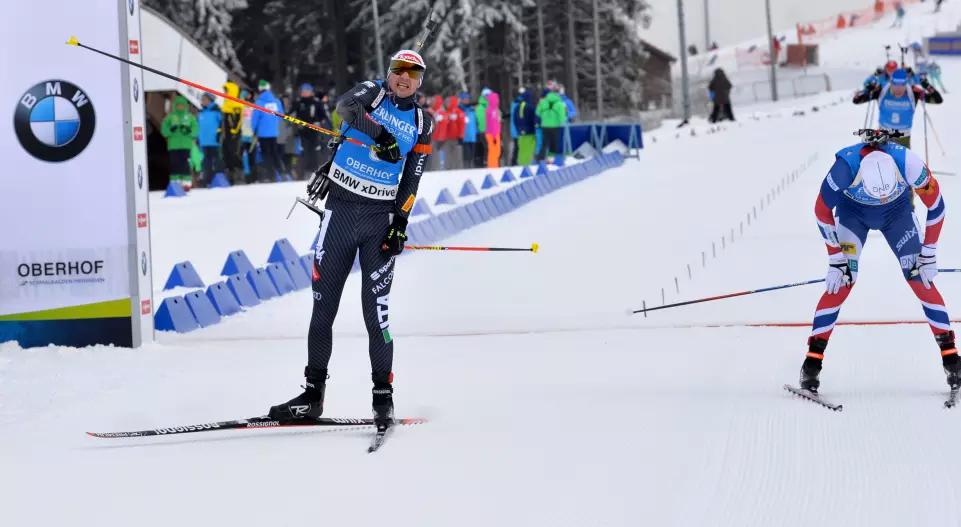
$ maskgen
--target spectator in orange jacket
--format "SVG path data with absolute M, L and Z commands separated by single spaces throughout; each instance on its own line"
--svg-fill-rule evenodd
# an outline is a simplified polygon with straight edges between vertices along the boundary
M 447 98 L 447 106 L 444 113 L 446 126 L 445 135 L 446 139 L 443 149 L 444 160 L 446 169 L 459 169 L 463 168 L 461 151 L 465 130 L 464 111 L 460 108 L 458 97 L 452 96 Z

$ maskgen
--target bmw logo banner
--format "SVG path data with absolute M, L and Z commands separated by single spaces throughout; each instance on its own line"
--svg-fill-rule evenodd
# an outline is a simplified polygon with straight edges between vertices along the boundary
M 61 80 L 49 80 L 37 84 L 31 87 L 20 97 L 14 117 L 16 135 L 22 147 L 37 159 L 50 162 L 62 162 L 72 159 L 81 153 L 89 144 L 93 136 L 96 124 L 96 114 L 92 103 L 81 88 L 67 81 Z
M 134 127 L 144 127 L 144 87 L 140 71 L 106 62 L 99 56 L 65 44 L 72 34 L 98 48 L 140 61 L 139 55 L 129 55 L 129 42 L 140 41 L 141 10 L 135 9 L 137 0 L 90 1 L 44 0 L 43 11 L 56 16 L 18 17 L 16 31 L 0 31 L 0 47 L 30 52 L 8 55 L 13 62 L 0 86 L 0 134 L 8 178 L 0 175 L 0 225 L 16 226 L 2 231 L 0 246 L 0 342 L 16 340 L 22 347 L 112 345 L 133 348 L 153 339 L 153 314 L 143 315 L 143 302 L 152 300 L 149 223 L 138 229 L 138 215 L 146 217 L 149 191 L 145 141 L 134 141 Z

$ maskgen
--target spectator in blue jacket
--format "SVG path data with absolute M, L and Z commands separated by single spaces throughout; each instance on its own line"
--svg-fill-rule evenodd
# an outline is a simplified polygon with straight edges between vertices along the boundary
M 563 85 L 559 85 L 559 93 L 562 100 L 566 105 L 568 109 L 567 114 L 567 122 L 570 123 L 575 119 L 577 115 L 577 111 L 575 106 L 572 100 L 566 95 L 565 88 Z
M 463 165 L 465 169 L 475 168 L 476 142 L 478 130 L 475 112 L 475 105 L 471 102 L 469 93 L 463 92 L 460 96 L 460 107 L 464 114 L 464 136 L 462 142 L 462 147 Z
M 275 181 L 281 172 L 282 168 L 277 140 L 281 118 L 255 109 L 251 122 L 255 141 L 259 143 L 263 162 L 263 170 L 259 178 L 263 181 Z M 260 80 L 258 87 L 260 94 L 255 103 L 257 105 L 273 111 L 281 113 L 285 112 L 283 105 L 270 90 L 270 84 L 265 80 Z
M 516 131 L 517 137 L 515 141 L 515 163 L 520 166 L 529 165 L 534 157 L 536 143 L 537 121 L 536 108 L 530 91 L 522 89 L 523 90 L 515 102 L 517 106 L 516 111 L 512 117 L 512 130 Z
M 205 93 L 201 100 L 202 108 L 197 117 L 199 130 L 198 142 L 203 154 L 203 168 L 201 178 L 197 186 L 204 187 L 209 185 L 220 166 L 220 157 L 222 112 L 211 95 Z
M 511 104 L 510 113 L 510 129 L 512 141 L 509 166 L 516 166 L 518 157 L 518 131 L 515 122 L 515 117 L 517 110 L 523 101 L 523 96 L 527 88 L 519 87 L 518 95 Z

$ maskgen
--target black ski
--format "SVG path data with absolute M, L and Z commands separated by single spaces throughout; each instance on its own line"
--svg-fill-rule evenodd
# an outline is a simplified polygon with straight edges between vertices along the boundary
M 843 405 L 834 404 L 822 398 L 819 394 L 792 386 L 786 383 L 783 388 L 792 393 L 834 411 L 839 411 L 843 410 Z
M 953 408 L 957 404 L 958 400 L 958 395 L 959 389 L 952 389 L 949 393 L 947 398 L 944 403 L 945 408 Z
M 88 435 L 99 438 L 123 438 L 161 436 L 220 430 L 245 429 L 285 428 L 304 427 L 319 427 L 329 430 L 338 430 L 374 426 L 374 420 L 370 418 L 363 419 L 343 418 L 329 418 L 286 420 L 280 420 L 272 419 L 266 416 L 243 419 L 147 430 L 105 433 L 87 432 Z M 395 419 L 394 426 L 420 424 L 428 421 L 424 418 Z

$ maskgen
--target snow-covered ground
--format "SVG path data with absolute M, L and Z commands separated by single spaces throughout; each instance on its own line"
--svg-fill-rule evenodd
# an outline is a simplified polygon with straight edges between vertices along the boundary
M 158 333 L 158 342 L 140 349 L 23 349 L 0 344 L 0 508 L 4 525 L 301 525 L 312 522 L 337 525 L 468 526 L 509 525 L 807 526 L 958 525 L 961 521 L 961 465 L 952 441 L 961 434 L 959 416 L 942 409 L 938 394 L 946 389 L 936 345 L 924 325 L 838 327 L 828 350 L 821 392 L 846 406 L 837 414 L 785 394 L 780 385 L 796 380 L 808 327 L 746 327 L 746 323 L 808 323 L 823 287 L 814 285 L 628 317 L 624 309 L 675 301 L 823 277 L 826 259 L 812 211 L 817 189 L 835 151 L 854 141 L 866 107 L 829 104 L 841 94 L 826 94 L 821 111 L 792 115 L 813 100 L 768 106 L 717 133 L 675 136 L 669 126 L 650 135 L 641 157 L 446 240 L 451 245 L 541 245 L 539 254 L 424 252 L 398 259 L 390 312 L 395 345 L 395 394 L 398 416 L 427 416 L 429 424 L 398 430 L 381 452 L 366 455 L 368 432 L 236 431 L 150 439 L 95 440 L 82 433 L 162 427 L 258 415 L 300 390 L 312 296 L 306 291 L 275 299 L 212 327 L 181 335 Z M 151 213 L 157 289 L 174 263 L 190 258 L 207 281 L 215 278 L 228 251 L 241 248 L 261 264 L 275 239 L 286 237 L 303 253 L 314 236 L 316 219 L 304 208 L 284 219 L 302 184 L 276 184 L 204 192 L 174 201 L 152 196 Z M 357 276 L 350 277 L 337 321 L 326 416 L 368 416 L 371 383 Z M 883 239 L 871 237 L 861 262 L 858 285 L 841 312 L 841 321 L 918 321 L 923 317 Z M 931 168 L 961 173 L 961 141 L 948 127 L 961 117 L 961 104 L 949 95 L 944 105 L 927 107 L 948 155 L 929 142 Z M 961 267 L 958 176 L 940 177 L 948 209 L 938 258 L 942 267 Z M 483 178 L 478 174 L 429 174 L 420 193 L 432 202 L 445 185 L 456 194 L 465 177 Z M 952 314 L 961 312 L 961 276 L 944 275 L 937 281 Z M 961 85 L 961 60 L 942 60 L 947 87 Z M 922 132 L 914 137 L 916 151 L 925 154 Z

